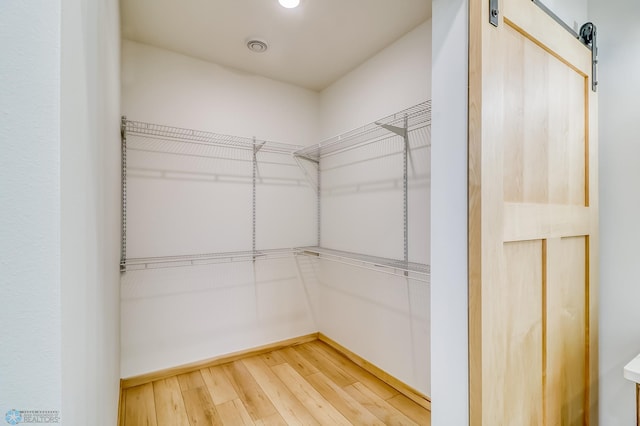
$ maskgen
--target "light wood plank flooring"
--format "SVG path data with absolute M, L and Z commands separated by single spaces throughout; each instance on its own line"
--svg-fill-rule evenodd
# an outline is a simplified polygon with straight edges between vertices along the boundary
M 176 376 L 123 390 L 123 413 L 121 426 L 129 426 L 266 425 L 430 425 L 430 412 L 414 402 L 352 362 L 331 347 L 320 341 L 311 342 Z

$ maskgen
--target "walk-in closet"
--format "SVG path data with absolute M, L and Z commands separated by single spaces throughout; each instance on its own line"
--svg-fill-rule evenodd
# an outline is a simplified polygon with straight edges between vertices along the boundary
M 225 0 L 170 2 L 121 0 L 121 148 L 122 152 L 121 327 L 121 372 L 124 393 L 166 378 L 243 356 L 263 354 L 258 363 L 277 366 L 277 351 L 310 343 L 295 356 L 325 351 L 323 360 L 342 356 L 355 362 L 358 367 L 336 366 L 356 377 L 355 367 L 390 386 L 389 401 L 394 395 L 430 409 L 430 332 L 431 4 L 425 0 L 301 0 L 297 8 L 282 7 L 277 0 Z M 216 381 L 214 372 L 196 379 L 208 385 Z M 182 393 L 197 385 L 179 379 Z M 263 421 L 249 409 L 247 422 Z M 361 378 L 363 389 L 352 391 L 365 396 L 367 379 Z M 285 379 L 275 370 L 272 381 Z M 318 338 L 326 347 L 313 346 Z

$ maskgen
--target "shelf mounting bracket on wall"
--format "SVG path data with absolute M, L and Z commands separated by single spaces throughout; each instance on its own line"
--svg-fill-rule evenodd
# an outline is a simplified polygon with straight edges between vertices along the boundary
M 407 138 L 408 132 L 406 122 L 404 127 L 400 127 L 391 125 L 383 124 L 384 123 L 375 122 L 375 124 L 383 128 L 404 138 Z
M 295 159 L 296 158 L 300 158 L 313 163 L 318 164 L 319 164 L 319 160 L 317 159 L 312 158 L 308 156 L 296 154 L 294 154 Z

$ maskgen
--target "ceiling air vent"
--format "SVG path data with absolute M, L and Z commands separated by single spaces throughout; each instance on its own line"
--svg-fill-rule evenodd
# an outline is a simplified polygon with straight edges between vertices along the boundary
M 259 39 L 251 39 L 247 41 L 247 45 L 248 49 L 252 51 L 252 52 L 261 53 L 265 52 L 268 48 L 268 44 L 264 41 Z

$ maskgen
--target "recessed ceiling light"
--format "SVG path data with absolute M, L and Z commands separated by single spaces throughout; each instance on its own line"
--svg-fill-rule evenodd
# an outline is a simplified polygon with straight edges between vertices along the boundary
M 265 52 L 268 48 L 268 45 L 266 41 L 259 39 L 252 39 L 254 38 L 247 40 L 247 45 L 248 49 L 252 51 L 257 53 L 261 53 Z
M 286 8 L 294 8 L 298 6 L 300 2 L 300 0 L 278 0 L 281 6 L 285 7 Z

